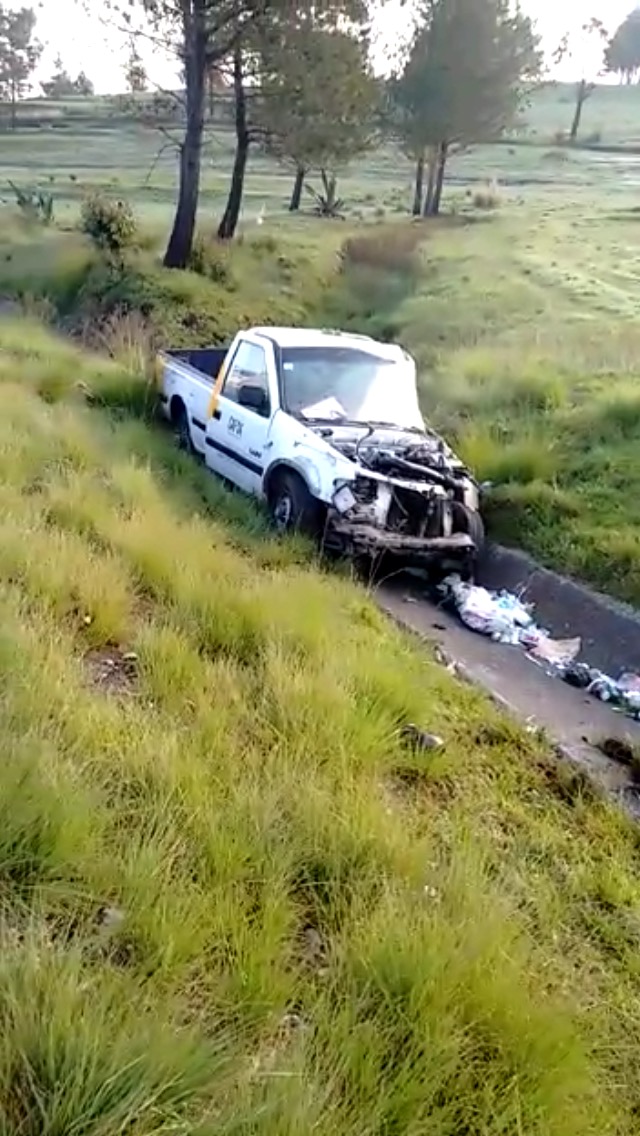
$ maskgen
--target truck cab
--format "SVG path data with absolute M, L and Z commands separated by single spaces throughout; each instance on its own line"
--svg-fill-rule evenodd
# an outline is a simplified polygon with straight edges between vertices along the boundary
M 482 540 L 478 487 L 472 476 L 439 435 L 425 424 L 418 403 L 415 362 L 401 347 L 352 334 L 317 330 L 257 327 L 238 334 L 228 350 L 170 351 L 161 357 L 161 402 L 183 446 L 202 455 L 208 468 L 242 490 L 265 500 L 279 529 L 305 529 L 348 554 L 391 552 L 417 563 L 437 561 L 458 568 L 476 555 Z

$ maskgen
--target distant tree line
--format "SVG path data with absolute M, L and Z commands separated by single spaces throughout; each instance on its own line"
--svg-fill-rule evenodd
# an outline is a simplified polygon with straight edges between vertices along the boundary
M 221 240 L 233 239 L 242 207 L 244 183 L 252 149 L 270 153 L 292 173 L 289 209 L 299 210 L 305 193 L 310 193 L 317 212 L 334 217 L 340 211 L 339 172 L 383 138 L 391 139 L 415 163 L 413 214 L 430 217 L 439 213 L 450 155 L 469 145 L 498 139 L 514 121 L 544 62 L 533 24 L 513 0 L 422 0 L 413 10 L 413 34 L 393 76 L 381 81 L 373 73 L 369 62 L 374 5 L 377 12 L 386 0 L 107 0 L 113 21 L 129 33 L 129 50 L 124 70 L 130 95 L 128 109 L 166 134 L 164 145 L 175 144 L 179 158 L 177 206 L 164 260 L 167 267 L 185 267 L 190 262 L 198 213 L 204 144 L 216 110 L 225 116 L 236 141 L 228 197 L 216 234 Z M 0 95 L 13 108 L 26 91 L 43 49 L 35 38 L 36 18 L 32 9 L 4 10 L 0 0 Z M 640 73 L 640 12 L 632 12 L 609 39 L 600 20 L 587 20 L 578 34 L 563 37 L 555 59 L 584 58 L 583 40 L 594 38 L 601 45 L 603 65 L 629 83 Z M 184 89 L 176 92 L 152 91 L 138 44 L 144 39 L 172 54 L 182 66 Z M 49 81 L 42 83 L 44 94 L 53 98 L 87 95 L 94 89 L 86 75 L 69 76 L 60 58 Z M 583 108 L 595 86 L 586 76 L 577 83 L 570 139 L 577 140 Z M 180 137 L 166 139 L 168 119 Z
M 35 12 L 30 8 L 10 8 L 0 4 L 0 100 L 9 107 L 12 126 L 16 126 L 18 102 L 28 90 L 32 75 L 39 61 L 43 48 L 35 37 L 36 21 Z
M 577 28 L 563 36 L 553 56 L 555 64 L 571 62 L 576 69 L 582 71 L 574 86 L 574 106 L 567 141 L 573 145 L 578 141 L 585 105 L 597 88 L 597 76 L 605 73 L 617 75 L 620 81 L 626 84 L 636 82 L 640 73 L 640 9 L 635 7 L 610 36 L 602 20 L 595 17 L 588 18 Z M 588 74 L 584 74 L 585 60 L 598 59 L 597 65 L 590 65 Z
M 623 83 L 629 84 L 637 81 L 640 73 L 640 9 L 634 8 L 608 41 L 604 55 L 604 63 L 607 72 L 616 74 Z
M 37 15 L 32 7 L 13 8 L 0 4 L 0 102 L 9 108 L 11 127 L 16 128 L 18 105 L 31 88 L 34 73 L 41 59 L 43 47 L 36 35 Z M 40 84 L 45 97 L 61 99 L 81 95 L 88 96 L 94 93 L 93 84 L 83 71 L 73 78 L 64 67 L 62 60 L 59 56 L 55 61 L 53 76 Z
M 373 74 L 369 59 L 374 0 L 242 0 L 115 0 L 113 0 L 109 0 L 114 21 L 130 31 L 132 45 L 138 37 L 150 38 L 181 60 L 185 90 L 174 95 L 180 106 L 179 184 L 175 215 L 164 259 L 168 268 L 188 265 L 196 227 L 204 143 L 214 104 L 223 102 L 235 135 L 235 151 L 227 202 L 216 233 L 221 240 L 234 237 L 242 204 L 246 171 L 252 149 L 266 150 L 292 171 L 290 210 L 297 211 L 307 190 L 317 212 L 333 216 L 339 211 L 338 178 L 341 170 L 385 137 L 393 139 L 416 163 L 414 212 L 431 216 L 439 211 L 449 155 L 466 144 L 495 140 L 513 122 L 528 85 L 539 75 L 542 59 L 532 22 L 509 0 L 423 0 L 415 15 L 415 32 L 394 78 L 384 82 Z M 167 106 L 163 100 L 145 100 L 141 113 L 150 118 L 150 106 Z
M 94 95 L 94 86 L 83 70 L 77 76 L 72 77 L 64 66 L 62 59 L 59 55 L 54 62 L 54 71 L 50 79 L 41 83 L 42 92 L 49 99 L 63 99 L 76 96 L 83 96 L 88 97 Z

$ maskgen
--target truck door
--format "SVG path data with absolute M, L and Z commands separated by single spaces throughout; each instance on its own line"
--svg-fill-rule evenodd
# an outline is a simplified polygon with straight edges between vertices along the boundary
M 273 349 L 249 337 L 240 340 L 227 366 L 219 398 L 214 403 L 212 416 L 208 418 L 205 442 L 205 460 L 208 467 L 246 492 L 260 495 L 266 462 L 265 451 L 277 390 Z

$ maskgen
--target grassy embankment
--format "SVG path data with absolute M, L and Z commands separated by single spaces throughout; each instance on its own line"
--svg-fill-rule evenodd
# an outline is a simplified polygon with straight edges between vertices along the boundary
M 628 1134 L 638 1115 L 640 856 L 637 834 L 617 813 L 552 764 L 542 743 L 506 723 L 480 695 L 461 685 L 387 624 L 355 586 L 315 570 L 304 549 L 268 539 L 260 516 L 171 449 L 169 439 L 105 408 L 126 402 L 132 381 L 114 365 L 90 359 L 32 324 L 0 324 L 0 578 L 2 681 L 0 1000 L 0 1129 L 4 1132 L 291 1134 L 423 1133 Z M 409 720 L 443 735 L 445 751 L 424 756 L 407 750 L 397 730 Z M 91 391 L 103 409 L 85 407 L 78 381 Z

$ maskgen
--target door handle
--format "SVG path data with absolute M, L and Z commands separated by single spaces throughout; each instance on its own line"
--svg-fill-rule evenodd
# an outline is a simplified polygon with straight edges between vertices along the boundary
M 212 417 L 216 420 L 220 420 L 221 418 L 221 412 L 218 408 L 213 411 Z

